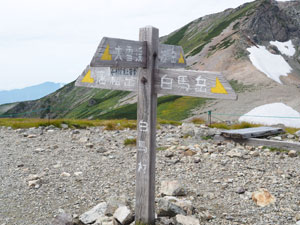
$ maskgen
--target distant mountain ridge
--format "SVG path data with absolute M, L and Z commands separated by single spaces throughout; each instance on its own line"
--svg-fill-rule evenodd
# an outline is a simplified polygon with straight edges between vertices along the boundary
M 28 87 L 20 89 L 6 90 L 4 90 L 0 91 L 0 104 L 12 103 L 17 102 L 33 100 L 36 100 L 41 98 L 53 92 L 54 92 L 60 88 L 65 84 L 59 83 L 50 82 L 46 82 L 41 84 Z
M 300 112 L 299 98 L 300 94 L 300 1 L 293 1 L 281 2 L 273 0 L 258 0 L 241 5 L 236 8 L 205 16 L 195 20 L 166 36 L 160 38 L 160 43 L 179 45 L 183 47 L 187 60 L 187 69 L 211 71 L 220 71 L 232 85 L 238 93 L 239 97 L 237 101 L 204 100 L 199 98 L 175 96 L 163 96 L 158 99 L 158 118 L 176 120 L 182 120 L 194 116 L 204 115 L 209 110 L 224 115 L 243 115 L 260 105 L 277 102 L 281 102 Z M 9 108 L 5 113 L 0 112 L 3 116 L 16 115 L 22 112 L 25 116 L 43 118 L 48 115 L 42 110 L 51 104 L 51 118 L 58 118 L 116 119 L 121 118 L 136 119 L 136 94 L 128 92 L 75 87 L 73 81 L 55 92 L 41 99 L 34 101 L 22 102 Z M 291 68 L 287 75 L 279 74 L 274 79 L 270 79 L 264 71 L 276 66 L 280 67 L 285 61 Z M 266 57 L 259 61 L 259 67 L 254 64 L 250 57 L 252 48 L 259 51 L 254 58 L 266 54 L 276 58 L 280 57 L 281 61 L 279 65 L 273 63 Z M 284 54 L 280 46 L 286 51 L 286 43 L 291 43 L 295 52 L 292 56 Z M 31 111 L 37 112 L 33 114 L 24 114 Z M 267 67 L 261 62 L 268 62 Z M 266 70 L 259 70 L 260 67 Z

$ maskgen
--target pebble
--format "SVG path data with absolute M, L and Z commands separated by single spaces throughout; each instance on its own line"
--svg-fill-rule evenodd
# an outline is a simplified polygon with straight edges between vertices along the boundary
M 288 156 L 291 157 L 297 157 L 298 153 L 297 155 L 297 151 L 293 150 L 291 150 L 288 152 Z

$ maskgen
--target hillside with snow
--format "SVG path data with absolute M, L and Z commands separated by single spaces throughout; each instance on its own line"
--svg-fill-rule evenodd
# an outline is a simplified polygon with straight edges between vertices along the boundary
M 188 69 L 210 71 L 218 71 L 224 75 L 238 95 L 238 101 L 208 99 L 204 100 L 190 97 L 172 96 L 161 96 L 158 100 L 158 117 L 164 119 L 181 120 L 193 117 L 200 117 L 207 118 L 207 111 L 212 111 L 213 121 L 237 121 L 241 118 L 258 118 L 279 117 L 280 121 L 272 121 L 272 123 L 284 123 L 281 117 L 296 117 L 286 107 L 290 107 L 296 112 L 300 112 L 300 1 L 257 0 L 242 5 L 236 8 L 198 18 L 166 36 L 160 38 L 161 43 L 182 46 L 187 60 Z M 33 116 L 44 117 L 45 113 L 41 112 L 50 101 L 53 117 L 101 119 L 136 118 L 136 95 L 132 93 L 117 91 L 81 88 L 75 87 L 73 82 L 57 91 L 39 100 L 20 103 L 9 108 L 4 114 L 11 115 L 21 113 L 27 117 L 33 114 L 24 114 L 25 110 L 37 112 Z M 273 103 L 276 107 L 268 108 Z M 263 106 L 263 110 L 258 110 Z

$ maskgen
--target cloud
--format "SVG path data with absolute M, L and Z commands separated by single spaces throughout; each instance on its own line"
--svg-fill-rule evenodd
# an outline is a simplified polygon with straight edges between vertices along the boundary
M 0 34 L 0 89 L 6 89 L 19 88 L 47 81 L 62 82 L 69 82 L 75 79 L 90 61 L 100 41 L 103 36 L 137 40 L 140 27 L 151 25 L 160 28 L 160 35 L 165 35 L 204 15 L 223 10 L 230 7 L 235 7 L 247 1 L 243 0 L 231 0 L 226 1 L 212 0 L 208 1 L 200 0 L 188 0 L 184 1 L 174 0 L 126 0 L 88 0 L 84 1 L 74 0 L 25 0 L 10 0 L 1 3 L 0 14 L 1 27 Z

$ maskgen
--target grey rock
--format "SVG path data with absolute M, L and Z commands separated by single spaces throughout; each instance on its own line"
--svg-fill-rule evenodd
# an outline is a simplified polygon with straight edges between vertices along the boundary
M 243 187 L 239 187 L 236 191 L 236 193 L 240 194 L 244 194 L 246 191 Z
M 276 137 L 272 137 L 271 140 L 273 140 L 282 141 L 282 137 L 278 136 L 274 136 Z
M 103 153 L 107 152 L 107 149 L 103 148 L 100 148 L 95 151 L 98 153 Z
M 165 153 L 165 157 L 170 158 L 172 158 L 174 155 L 174 153 L 170 151 L 166 151 Z
M 28 185 L 29 187 L 37 189 L 40 188 L 41 184 L 41 179 L 36 179 L 38 180 L 32 180 L 28 181 Z
M 93 148 L 94 146 L 94 144 L 92 143 L 87 143 L 86 146 L 88 148 Z
M 57 225 L 73 225 L 73 219 L 71 215 L 66 213 L 63 211 L 57 216 L 56 217 L 54 221 L 54 224 Z
M 186 216 L 182 215 L 178 214 L 180 215 L 176 215 L 175 221 L 176 219 L 176 225 L 200 225 L 200 223 L 199 219 L 196 218 L 191 216 Z
M 133 223 L 134 217 L 134 216 L 130 209 L 126 206 L 122 206 L 118 208 L 113 215 L 114 218 L 123 225 L 127 225 L 131 223 L 132 221 Z
M 70 133 L 75 134 L 80 134 L 80 131 L 78 130 L 74 130 Z
M 161 182 L 161 188 L 160 190 L 161 194 L 169 196 L 185 196 L 187 192 L 186 189 L 180 181 L 176 180 L 166 180 Z
M 94 207 L 88 211 L 84 213 L 79 217 L 80 221 L 86 224 L 89 224 L 94 222 L 100 217 L 104 216 L 105 211 L 107 208 L 107 204 L 106 202 L 102 202 Z
M 169 217 L 173 217 L 177 215 L 177 214 L 181 214 L 186 215 L 186 212 L 181 207 L 177 205 L 169 199 L 163 198 L 162 198 L 158 200 L 158 208 L 157 215 L 160 217 L 168 216 Z
M 61 124 L 61 128 L 64 129 L 68 129 L 70 127 L 66 124 Z
M 105 215 L 108 216 L 113 216 L 114 212 L 120 207 L 122 206 L 126 206 L 128 204 L 127 200 L 125 196 L 119 196 L 117 197 L 110 197 L 107 202 L 107 208 L 105 212 Z
M 195 134 L 195 125 L 192 123 L 183 123 L 181 127 L 182 131 L 182 134 L 185 135 L 194 136 Z
M 85 137 L 81 137 L 79 140 L 80 143 L 85 143 L 89 141 L 89 138 Z
M 162 217 L 158 217 L 155 222 L 157 222 L 154 224 L 165 225 L 174 225 L 175 223 L 175 222 L 174 218 Z
M 300 130 L 296 132 L 295 131 L 295 135 L 299 137 L 300 137 Z
M 226 156 L 230 156 L 228 157 L 233 158 L 235 157 L 239 158 L 243 157 L 246 153 L 247 152 L 243 149 L 239 148 L 235 148 L 226 153 Z
M 288 156 L 291 157 L 297 157 L 298 153 L 297 155 L 297 151 L 293 150 L 291 150 L 288 152 Z
M 36 138 L 38 136 L 34 134 L 31 134 L 26 137 L 31 138 Z
M 99 218 L 98 218 L 94 224 L 92 225 L 114 225 L 114 221 L 113 217 L 104 216 Z

